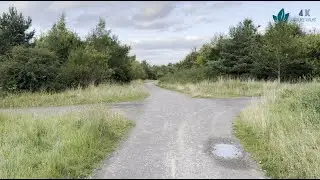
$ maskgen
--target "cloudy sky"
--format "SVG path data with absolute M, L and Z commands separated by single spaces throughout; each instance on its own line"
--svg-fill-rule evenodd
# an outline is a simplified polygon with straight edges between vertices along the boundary
M 310 17 L 317 18 L 315 22 L 304 23 L 304 26 L 309 29 L 315 28 L 320 29 L 320 2 L 312 1 L 308 2 L 304 1 L 263 2 L 235 1 L 188 1 L 154 2 L 150 1 L 146 2 L 138 1 L 118 2 L 104 1 L 20 1 L 0 1 L 0 12 L 6 11 L 10 5 L 14 5 L 17 9 L 33 19 L 32 27 L 39 33 L 47 31 L 58 18 L 62 11 L 66 13 L 68 27 L 83 37 L 97 24 L 99 17 L 104 18 L 109 29 L 118 36 L 121 42 L 131 45 L 132 49 L 131 53 L 136 54 L 139 61 L 144 59 L 153 64 L 165 64 L 179 61 L 194 47 L 199 47 L 204 43 L 209 41 L 215 34 L 222 33 L 227 33 L 229 27 L 236 24 L 246 18 L 250 18 L 254 21 L 256 25 L 261 25 L 260 31 L 262 32 L 269 21 L 273 21 L 272 16 L 277 14 L 281 8 L 285 8 L 285 13 L 290 13 L 290 18 L 297 16 L 301 9 L 310 9 Z

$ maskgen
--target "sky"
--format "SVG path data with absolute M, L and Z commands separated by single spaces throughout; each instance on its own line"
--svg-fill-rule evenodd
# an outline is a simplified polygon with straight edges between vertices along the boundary
M 277 15 L 280 10 L 284 7 L 285 13 L 290 13 L 289 18 L 298 17 L 300 10 L 310 9 L 309 13 L 311 18 L 316 18 L 316 22 L 307 22 L 303 23 L 303 27 L 307 30 L 315 28 L 320 31 L 320 2 L 313 1 L 238 1 L 146 1 L 46 1 L 0 1 L 0 13 L 8 11 L 8 7 L 12 5 L 25 15 L 32 17 L 32 29 L 36 29 L 36 35 L 49 30 L 63 12 L 65 12 L 67 25 L 69 29 L 77 33 L 81 37 L 85 37 L 95 26 L 98 23 L 99 17 L 105 19 L 107 28 L 111 30 L 113 34 L 117 35 L 120 41 L 131 46 L 131 55 L 135 54 L 139 61 L 145 60 L 149 63 L 159 65 L 178 62 L 184 58 L 194 47 L 200 48 L 202 44 L 209 42 L 216 34 L 227 34 L 230 26 L 234 26 L 246 18 L 252 19 L 255 25 L 260 25 L 259 31 L 263 33 L 268 23 L 273 21 L 272 15 Z

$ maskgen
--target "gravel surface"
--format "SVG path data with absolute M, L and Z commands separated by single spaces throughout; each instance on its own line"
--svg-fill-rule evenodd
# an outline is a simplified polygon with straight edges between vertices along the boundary
M 206 99 L 192 98 L 179 93 L 159 88 L 151 83 L 147 83 L 146 86 L 152 95 L 144 101 L 136 103 L 124 103 L 123 105 L 113 106 L 114 110 L 121 111 L 125 113 L 129 118 L 136 121 L 136 127 L 131 131 L 130 136 L 126 139 L 112 156 L 104 161 L 102 166 L 94 173 L 93 178 L 187 178 L 255 178 L 264 178 L 264 174 L 258 167 L 256 163 L 252 161 L 248 153 L 244 152 L 239 142 L 234 136 L 232 132 L 232 122 L 235 117 L 250 101 L 255 99 L 248 98 L 226 99 Z M 217 156 L 213 153 L 216 144 L 231 144 L 232 149 L 236 149 L 241 152 L 241 157 L 233 158 L 225 158 Z
M 252 100 L 257 100 L 252 98 L 220 99 L 209 99 L 193 98 L 182 94 L 157 87 L 151 81 L 145 84 L 151 95 L 145 101 L 111 104 L 106 104 L 106 108 L 110 106 L 112 110 L 123 113 L 129 118 L 136 122 L 136 127 L 132 129 L 128 138 L 122 142 L 120 146 L 110 157 L 103 161 L 101 167 L 94 172 L 92 178 L 141 178 L 145 179 L 149 178 L 185 178 L 190 179 L 211 178 L 251 178 L 258 179 L 265 178 L 263 171 L 259 169 L 257 165 L 243 149 L 239 142 L 232 133 L 232 123 L 237 114 Z M 80 111 L 82 107 L 91 106 L 91 105 L 55 107 L 46 108 L 2 109 L 0 111 L 12 112 L 24 112 L 29 111 L 37 114 L 60 113 L 71 111 Z M 216 150 L 221 154 L 225 153 L 236 152 L 235 158 L 224 158 L 224 156 L 217 156 Z M 220 146 L 224 149 L 215 149 Z M 225 147 L 230 147 L 230 149 L 225 149 Z

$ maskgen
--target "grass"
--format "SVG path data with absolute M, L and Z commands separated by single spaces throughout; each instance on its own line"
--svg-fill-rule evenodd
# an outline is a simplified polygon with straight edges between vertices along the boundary
M 238 79 L 230 79 L 220 78 L 216 81 L 210 81 L 206 80 L 195 83 L 168 83 L 165 81 L 160 81 L 157 85 L 164 88 L 177 91 L 183 93 L 191 95 L 193 97 L 216 98 L 224 98 L 250 96 L 261 96 L 267 91 L 276 87 L 278 83 L 276 81 L 272 82 L 271 81 L 267 82 L 250 80 L 242 81 Z
M 135 124 L 131 121 L 127 120 L 119 114 L 109 112 L 97 107 L 80 112 L 70 112 L 66 114 L 50 116 L 46 115 L 36 117 L 31 114 L 0 114 L 0 130 L 1 134 L 0 139 L 0 178 L 83 178 L 91 174 L 93 169 L 97 167 L 100 161 L 116 148 L 121 139 L 126 135 L 128 130 Z
M 73 105 L 80 104 L 88 104 L 108 102 L 113 102 L 130 101 L 142 99 L 148 96 L 148 92 L 144 87 L 142 81 L 135 81 L 125 85 L 111 84 L 105 84 L 95 87 L 93 85 L 85 89 L 72 89 L 59 93 L 54 93 L 52 94 L 44 92 L 36 93 L 27 93 L 13 94 L 9 94 L 5 96 L 0 99 L 0 108 L 26 107 L 32 107 L 41 106 L 45 107 L 52 106 Z
M 266 170 L 269 177 L 276 178 L 320 178 L 320 98 L 320 83 L 313 82 L 311 83 L 303 83 L 291 85 L 285 84 L 278 88 L 272 89 L 263 96 L 261 102 L 251 105 L 240 114 L 235 124 L 235 133 L 244 146 L 246 150 L 250 152 L 255 160 L 261 163 L 262 168 Z
M 251 80 L 241 81 L 237 79 L 225 79 L 221 78 L 217 81 L 201 81 L 197 83 L 180 83 L 169 81 L 159 81 L 158 86 L 188 94 L 194 97 L 204 97 L 221 98 L 247 96 L 261 96 L 261 100 L 252 104 L 241 112 L 234 124 L 235 134 L 240 140 L 246 149 L 267 173 L 267 176 L 274 178 L 320 178 L 320 82 L 318 78 L 311 82 L 301 82 L 296 84 L 271 82 L 255 81 Z

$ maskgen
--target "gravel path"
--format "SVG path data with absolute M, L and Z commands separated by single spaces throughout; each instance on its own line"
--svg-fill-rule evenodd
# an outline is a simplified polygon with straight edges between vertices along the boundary
M 235 117 L 252 99 L 248 98 L 226 99 L 210 99 L 192 98 L 182 94 L 160 88 L 150 83 L 145 84 L 151 95 L 146 100 L 138 102 L 110 104 L 106 105 L 115 111 L 123 112 L 128 118 L 136 121 L 136 127 L 132 129 L 128 138 L 122 142 L 117 151 L 104 161 L 100 168 L 95 171 L 92 178 L 161 178 L 185 178 L 189 179 L 193 178 L 197 179 L 202 178 L 265 178 L 263 172 L 259 170 L 257 165 L 242 148 L 239 142 L 234 136 L 232 132 L 232 122 Z M 69 111 L 78 111 L 82 108 L 89 105 L 76 106 L 3 110 L 0 111 L 10 111 L 23 112 L 28 111 L 36 113 L 61 113 Z
M 244 152 L 238 140 L 233 136 L 232 129 L 232 122 L 235 117 L 246 104 L 250 102 L 251 98 L 223 99 L 206 99 L 192 98 L 179 93 L 159 88 L 151 83 L 147 83 L 146 86 L 152 95 L 143 102 L 119 105 L 118 107 L 113 106 L 114 110 L 124 111 L 129 118 L 136 121 L 136 127 L 132 130 L 128 139 L 124 141 L 115 153 L 109 158 L 105 160 L 101 168 L 94 173 L 94 178 L 187 178 L 264 178 L 262 171 L 258 169 L 256 163 L 251 160 L 248 154 Z M 226 149 L 220 149 L 220 154 L 224 154 L 226 157 L 212 153 L 216 144 L 229 145 Z M 226 158 L 231 153 L 235 153 L 237 158 Z

